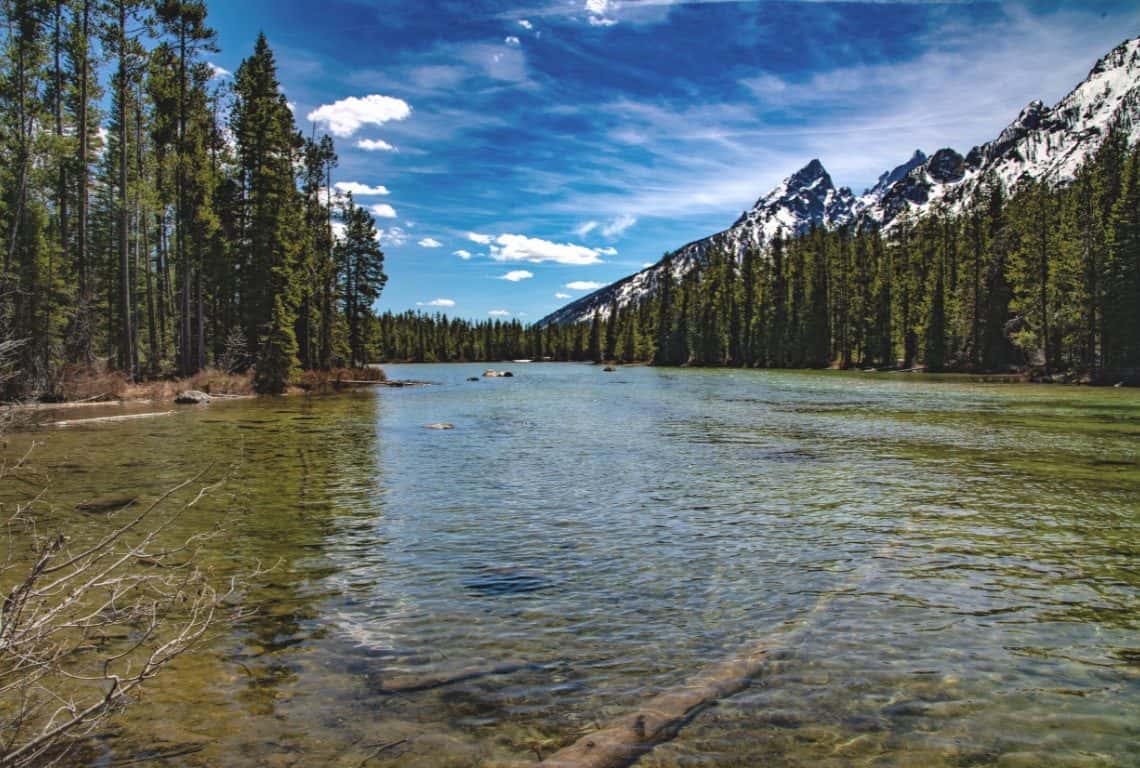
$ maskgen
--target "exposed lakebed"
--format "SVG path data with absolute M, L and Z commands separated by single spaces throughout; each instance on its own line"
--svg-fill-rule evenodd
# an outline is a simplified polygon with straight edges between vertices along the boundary
M 396 366 L 389 376 L 437 382 L 426 388 L 371 391 L 330 399 L 291 398 L 218 403 L 157 418 L 14 434 L 4 452 L 9 459 L 39 441 L 31 461 L 57 517 L 97 530 L 103 519 L 75 507 L 111 497 L 151 498 L 200 471 L 229 478 L 171 536 L 222 523 L 227 533 L 206 554 L 219 575 L 279 563 L 244 598 L 258 612 L 180 661 L 123 717 L 124 733 L 107 741 L 103 764 L 157 750 L 191 749 L 172 764 L 200 766 L 468 766 L 534 762 L 737 652 L 768 643 L 770 660 L 750 688 L 697 715 L 673 741 L 642 757 L 639 766 L 876 765 L 1137 765 L 1140 755 L 1140 392 L 976 384 L 887 375 L 621 369 L 546 364 L 514 366 L 515 378 L 467 382 L 482 366 Z

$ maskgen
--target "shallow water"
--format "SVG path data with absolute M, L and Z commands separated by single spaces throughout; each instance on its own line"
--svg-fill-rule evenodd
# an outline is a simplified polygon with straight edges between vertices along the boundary
M 482 367 L 399 366 L 389 375 L 438 382 L 429 388 L 365 392 L 350 397 L 221 403 L 161 418 L 13 435 L 4 453 L 9 459 L 37 440 L 32 468 L 49 482 L 50 519 L 75 524 L 74 504 L 116 492 L 152 497 L 197 472 L 228 481 L 170 535 L 221 523 L 227 532 L 207 555 L 219 574 L 278 563 L 245 597 L 258 613 L 178 662 L 124 717 L 124 733 L 106 743 L 100 765 L 159 749 L 203 747 L 170 763 L 191 766 L 473 766 L 534 761 L 741 649 L 768 644 L 772 662 L 748 690 L 698 715 L 673 741 L 642 758 L 638 766 L 793 766 L 1140 765 L 1140 394 L 1131 391 L 935 382 L 885 375 L 624 369 L 614 374 L 579 365 L 515 365 L 516 378 L 465 382 Z M 430 690 L 391 693 L 392 687 L 475 668 L 500 670 Z M 437 421 L 455 424 L 452 432 L 423 429 Z

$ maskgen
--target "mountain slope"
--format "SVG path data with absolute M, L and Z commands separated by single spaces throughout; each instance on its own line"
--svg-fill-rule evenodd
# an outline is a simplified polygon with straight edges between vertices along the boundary
M 851 224 L 880 227 L 888 232 L 903 214 L 918 216 L 935 209 L 962 211 L 991 177 L 1008 189 L 1025 179 L 1042 179 L 1058 185 L 1070 181 L 1081 164 L 1100 147 L 1110 126 L 1118 125 L 1133 144 L 1140 140 L 1140 37 L 1121 44 L 1094 66 L 1086 80 L 1052 108 L 1034 100 L 992 141 L 961 154 L 947 147 L 928 157 L 918 150 L 904 163 L 881 176 L 875 185 L 857 197 L 847 188 L 837 188 L 819 160 L 814 160 L 784 181 L 723 232 L 683 246 L 672 254 L 676 278 L 697 266 L 711 247 L 717 244 L 739 257 L 750 245 L 763 249 L 779 232 L 786 236 L 803 234 L 814 226 L 833 228 Z M 589 321 L 596 312 L 607 318 L 614 301 L 622 307 L 650 296 L 661 282 L 663 266 L 659 263 L 578 300 L 541 320 L 539 326 Z

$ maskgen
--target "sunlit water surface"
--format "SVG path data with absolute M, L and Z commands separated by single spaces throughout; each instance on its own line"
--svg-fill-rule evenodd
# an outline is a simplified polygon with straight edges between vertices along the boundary
M 706 710 L 637 766 L 1140 766 L 1140 396 L 1137 392 L 939 382 L 886 375 L 625 369 L 613 374 L 578 365 L 516 365 L 514 379 L 465 381 L 482 367 L 401 365 L 388 374 L 438 383 L 424 388 L 368 392 L 337 399 L 292 398 L 217 404 L 156 419 L 15 434 L 4 453 L 10 458 L 38 440 L 31 462 L 51 481 L 47 496 L 66 525 L 79 501 L 124 490 L 150 497 L 200 471 L 230 478 L 172 536 L 222 522 L 227 534 L 206 554 L 219 575 L 277 563 L 244 597 L 255 616 L 220 631 L 150 688 L 97 758 L 102 766 L 163 750 L 192 749 L 168 764 L 192 766 L 478 766 L 535 761 L 741 649 L 771 644 L 771 663 L 746 691 Z M 391 684 L 508 664 L 509 670 L 431 690 L 391 694 Z M 424 429 L 436 421 L 455 424 L 451 432 Z

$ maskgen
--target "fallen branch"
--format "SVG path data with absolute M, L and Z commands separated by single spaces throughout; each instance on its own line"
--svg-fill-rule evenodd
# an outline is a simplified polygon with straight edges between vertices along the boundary
M 49 426 L 60 428 L 67 428 L 90 424 L 98 424 L 113 423 L 159 417 L 172 415 L 175 411 L 166 411 L 162 412 L 157 412 L 116 416 L 91 418 L 87 419 L 70 420 L 55 422 Z

